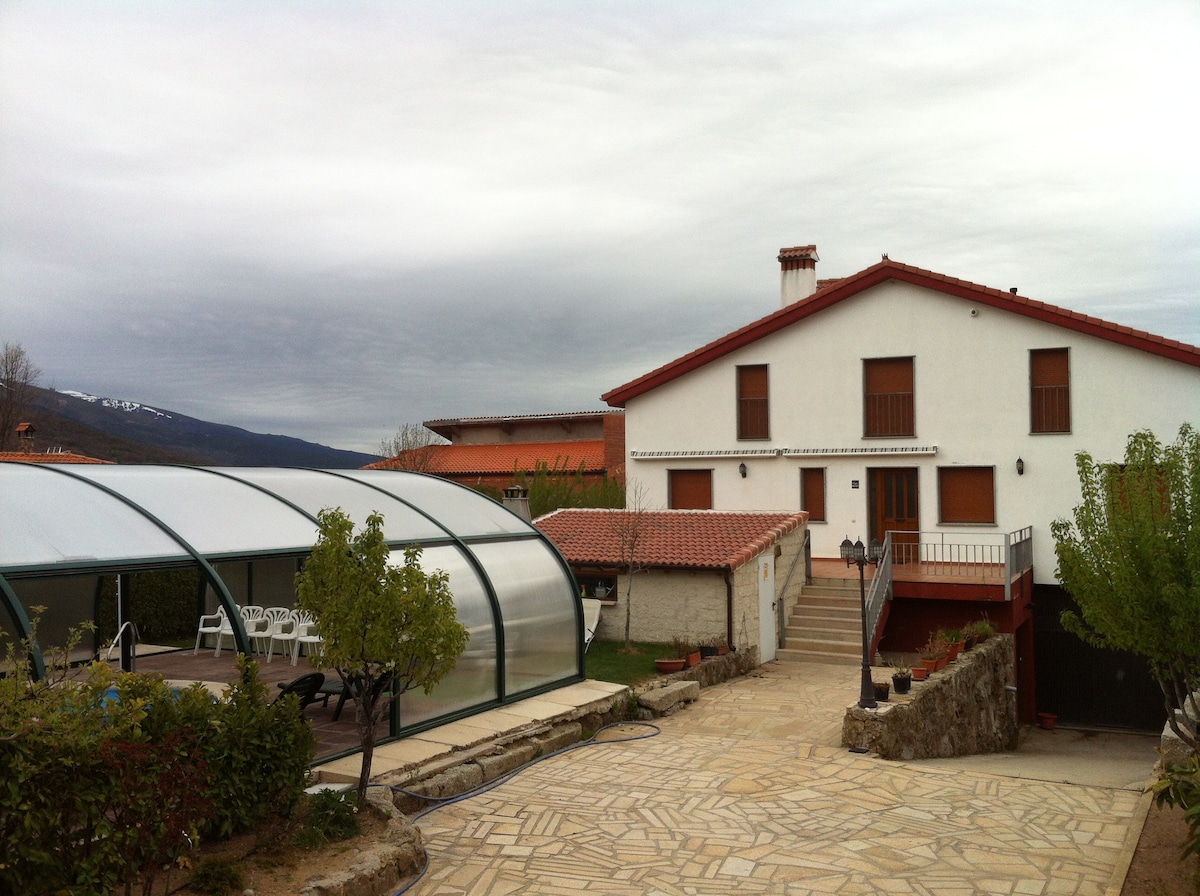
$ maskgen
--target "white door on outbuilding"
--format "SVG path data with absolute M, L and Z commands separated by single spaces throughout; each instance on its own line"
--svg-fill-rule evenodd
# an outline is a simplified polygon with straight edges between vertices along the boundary
M 759 620 L 760 624 L 759 644 L 760 662 L 768 662 L 775 659 L 777 642 L 775 585 L 774 578 L 774 557 L 772 552 L 766 552 L 758 557 Z

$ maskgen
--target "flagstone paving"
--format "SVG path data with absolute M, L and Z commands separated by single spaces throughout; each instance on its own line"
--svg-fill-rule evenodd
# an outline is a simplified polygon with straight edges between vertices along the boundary
M 652 738 L 588 746 L 548 758 L 482 795 L 434 810 L 418 820 L 430 858 L 430 869 L 411 894 L 653 894 L 882 894 L 932 896 L 1075 894 L 1101 896 L 1117 894 L 1148 804 L 1139 787 L 1111 787 L 995 775 L 928 763 L 892 763 L 839 747 L 841 715 L 858 694 L 857 668 L 783 661 L 745 679 L 706 689 L 691 707 L 656 723 L 662 732 Z M 625 725 L 602 733 L 602 738 L 646 733 Z M 1150 780 L 1155 754 L 1147 747 L 1144 780 Z

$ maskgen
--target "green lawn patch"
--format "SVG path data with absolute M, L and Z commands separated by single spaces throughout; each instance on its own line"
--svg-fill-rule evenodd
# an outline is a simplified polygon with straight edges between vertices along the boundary
M 654 659 L 674 656 L 672 644 L 633 642 L 632 647 L 640 653 L 623 654 L 624 641 L 602 641 L 594 640 L 585 655 L 585 670 L 588 678 L 633 686 L 658 675 Z

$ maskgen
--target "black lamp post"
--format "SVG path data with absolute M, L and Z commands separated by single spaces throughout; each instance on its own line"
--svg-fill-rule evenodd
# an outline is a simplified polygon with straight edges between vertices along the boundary
M 867 563 L 874 564 L 878 562 L 882 553 L 882 548 L 878 541 L 872 541 L 869 552 L 860 539 L 853 543 L 847 538 L 841 543 L 840 550 L 841 559 L 845 559 L 848 567 L 853 563 L 858 567 L 860 578 L 860 608 L 862 620 L 862 660 L 860 698 L 857 705 L 861 708 L 876 708 L 877 704 L 874 697 L 874 687 L 870 669 L 870 635 L 868 625 L 864 570 Z

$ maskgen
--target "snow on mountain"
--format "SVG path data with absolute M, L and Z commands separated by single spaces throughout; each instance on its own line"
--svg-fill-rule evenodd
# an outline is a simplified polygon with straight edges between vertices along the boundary
M 172 416 L 137 402 L 100 397 L 73 390 L 55 390 L 61 394 L 80 399 L 92 403 L 98 403 L 103 407 L 116 409 L 132 413 L 137 412 L 143 412 L 170 420 Z

